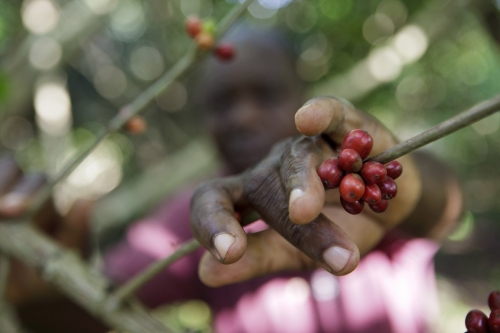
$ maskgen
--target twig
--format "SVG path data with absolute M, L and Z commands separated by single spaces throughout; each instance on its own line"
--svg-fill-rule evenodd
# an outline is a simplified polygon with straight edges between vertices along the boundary
M 130 103 L 122 107 L 115 117 L 110 120 L 105 130 L 98 134 L 96 139 L 84 149 L 81 150 L 76 157 L 67 163 L 62 169 L 39 193 L 34 200 L 29 211 L 29 217 L 32 217 L 49 198 L 55 185 L 69 176 L 74 169 L 110 134 L 120 129 L 129 119 L 145 110 L 154 100 L 154 98 L 169 88 L 171 84 L 185 74 L 188 70 L 194 66 L 197 61 L 201 59 L 202 55 L 207 54 L 207 51 L 200 50 L 194 45 L 186 56 L 182 57 L 174 66 Z M 253 0 L 245 0 L 242 4 L 238 5 L 223 18 L 217 30 L 217 38 L 220 38 L 227 30 L 244 12 Z
M 135 333 L 165 333 L 170 332 L 165 326 L 146 312 L 134 307 L 122 306 L 111 311 L 107 310 L 105 306 L 108 296 L 107 291 L 110 285 L 109 281 L 99 273 L 89 269 L 85 262 L 75 254 L 63 248 L 28 224 L 11 221 L 0 223 L 0 251 L 25 263 L 25 264 L 40 270 L 44 279 L 95 316 L 101 318 L 104 322 L 120 331 Z
M 180 258 L 193 252 L 200 248 L 200 244 L 196 239 L 192 239 L 182 244 L 173 254 L 152 264 L 143 271 L 119 288 L 110 296 L 108 305 L 111 309 L 134 294 L 140 287 Z
M 464 111 L 457 115 L 407 140 L 402 142 L 391 148 L 369 159 L 383 164 L 387 163 L 411 152 L 423 146 L 435 141 L 491 115 L 496 112 L 500 111 L 500 94 L 491 99 L 474 106 L 468 110 Z

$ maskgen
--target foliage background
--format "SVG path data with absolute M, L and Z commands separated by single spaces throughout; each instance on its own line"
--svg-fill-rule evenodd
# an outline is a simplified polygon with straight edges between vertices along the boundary
M 52 175 L 117 112 L 119 106 L 129 102 L 186 52 L 191 42 L 183 30 L 184 17 L 193 14 L 218 20 L 234 5 L 228 0 L 23 0 L 0 0 L 0 151 L 13 154 L 25 171 L 42 171 Z M 485 25 L 485 14 L 500 17 L 499 1 L 407 0 L 310 0 L 296 1 L 262 0 L 250 5 L 246 19 L 263 26 L 280 26 L 292 33 L 299 75 L 310 84 L 310 95 L 329 94 L 347 98 L 382 121 L 403 140 L 483 100 L 500 92 L 500 46 L 491 37 Z M 126 224 L 141 216 L 180 186 L 197 181 L 213 173 L 219 163 L 205 131 L 196 100 L 198 74 L 197 70 L 157 99 L 155 105 L 144 112 L 149 126 L 144 134 L 136 136 L 124 132 L 112 135 L 64 182 L 56 188 L 56 203 L 63 212 L 79 197 L 99 199 L 93 224 L 101 249 L 119 238 Z M 500 220 L 500 131 L 500 112 L 427 147 L 449 163 L 462 182 L 468 209 L 461 225 L 445 242 L 436 260 L 443 318 L 436 326 L 436 332 L 456 332 L 463 328 L 463 320 L 470 307 L 485 308 L 488 291 L 500 288 Z M 161 309 L 157 313 L 181 328 L 206 331 L 210 316 L 209 309 L 202 302 L 192 301 Z

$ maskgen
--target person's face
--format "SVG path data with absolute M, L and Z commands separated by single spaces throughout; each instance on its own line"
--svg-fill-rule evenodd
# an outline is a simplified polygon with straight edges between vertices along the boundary
M 278 47 L 271 45 L 264 46 L 260 43 L 253 41 L 247 41 L 236 45 L 237 54 L 233 61 L 225 63 L 215 60 L 210 65 L 204 87 L 205 91 L 205 105 L 208 125 L 231 172 L 240 172 L 265 157 L 272 145 L 281 139 L 297 134 L 294 121 L 294 115 L 302 103 L 302 87 L 293 71 L 294 67 L 289 58 Z

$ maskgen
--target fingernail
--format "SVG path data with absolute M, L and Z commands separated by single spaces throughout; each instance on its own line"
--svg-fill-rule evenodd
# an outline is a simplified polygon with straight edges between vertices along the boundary
M 304 195 L 304 191 L 299 188 L 295 188 L 297 189 L 292 190 L 291 195 L 290 193 L 289 205 L 292 206 L 294 202 L 300 198 Z
M 298 113 L 310 107 L 311 105 L 311 103 L 309 103 L 304 105 L 296 112 Z
M 233 236 L 226 233 L 222 233 L 222 234 L 217 235 L 214 240 L 214 245 L 219 255 L 219 259 L 222 263 L 223 262 L 226 256 L 229 249 L 234 243 L 236 239 Z
M 351 256 L 352 252 L 344 248 L 338 247 L 337 245 L 326 250 L 323 255 L 324 259 L 327 264 L 332 270 L 333 274 L 339 272 L 345 267 Z

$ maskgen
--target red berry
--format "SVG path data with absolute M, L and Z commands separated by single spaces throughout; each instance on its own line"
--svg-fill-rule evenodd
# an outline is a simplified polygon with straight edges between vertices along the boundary
M 213 47 L 214 42 L 214 38 L 211 34 L 202 31 L 197 35 L 195 39 L 197 43 L 199 48 L 203 50 L 208 50 Z
M 490 314 L 488 322 L 490 331 L 492 333 L 500 333 L 500 309 L 494 309 Z
M 360 200 L 353 202 L 349 202 L 345 201 L 341 196 L 340 200 L 342 207 L 349 213 L 353 215 L 357 215 L 357 214 L 361 213 L 364 207 L 364 202 L 361 200 Z
M 382 213 L 386 211 L 388 207 L 389 201 L 387 200 L 381 200 L 378 204 L 374 205 L 369 205 L 369 206 L 374 212 L 378 213 Z
M 467 315 L 465 321 L 465 325 L 468 330 L 468 332 L 473 333 L 489 333 L 488 324 L 488 318 L 484 313 L 479 310 L 471 310 Z
M 367 184 L 369 185 L 365 185 L 365 191 L 362 197 L 363 201 L 370 205 L 374 205 L 378 204 L 381 200 L 382 195 L 381 192 L 380 188 L 375 184 Z
M 201 32 L 202 28 L 202 23 L 201 19 L 197 16 L 190 16 L 186 19 L 185 24 L 185 28 L 188 34 L 191 38 L 194 38 Z
M 354 149 L 360 156 L 364 160 L 370 153 L 373 146 L 373 140 L 369 133 L 363 130 L 359 129 L 354 129 L 347 134 L 344 138 L 341 148 L 341 150 L 348 149 Z
M 217 58 L 223 61 L 229 61 L 233 59 L 235 55 L 235 51 L 234 47 L 230 44 L 220 44 L 216 46 L 215 53 L 217 57 Z
M 352 173 L 354 173 L 360 171 L 363 164 L 362 160 L 360 156 L 355 150 L 351 149 L 343 149 L 345 150 L 341 150 L 339 157 L 338 155 L 339 163 L 340 167 L 347 172 Z
M 391 177 L 392 179 L 396 179 L 402 174 L 403 170 L 403 168 L 401 164 L 397 161 L 392 161 L 384 165 L 387 171 L 387 176 Z
M 380 189 L 382 194 L 382 199 L 387 200 L 393 199 L 396 196 L 397 192 L 397 186 L 395 182 L 392 178 L 388 177 L 387 176 L 384 180 L 376 184 Z
M 125 127 L 130 133 L 135 134 L 141 134 L 146 130 L 147 126 L 146 120 L 141 116 L 137 115 L 129 119 L 125 125 Z
M 365 185 L 361 177 L 357 174 L 349 173 L 341 181 L 339 191 L 341 198 L 348 202 L 354 202 L 359 200 L 363 196 L 365 189 Z
M 383 180 L 386 176 L 386 169 L 383 164 L 377 162 L 371 161 L 367 161 L 369 162 L 364 163 L 361 169 L 360 173 L 362 177 L 367 184 L 371 184 L 376 183 Z
M 337 188 L 340 184 L 341 181 L 344 176 L 345 172 L 340 168 L 337 158 L 329 158 L 322 163 L 318 168 L 317 172 L 325 188 L 326 189 L 330 189 Z
M 500 308 L 500 291 L 495 291 L 491 292 L 488 298 L 488 304 L 491 310 L 499 310 Z

